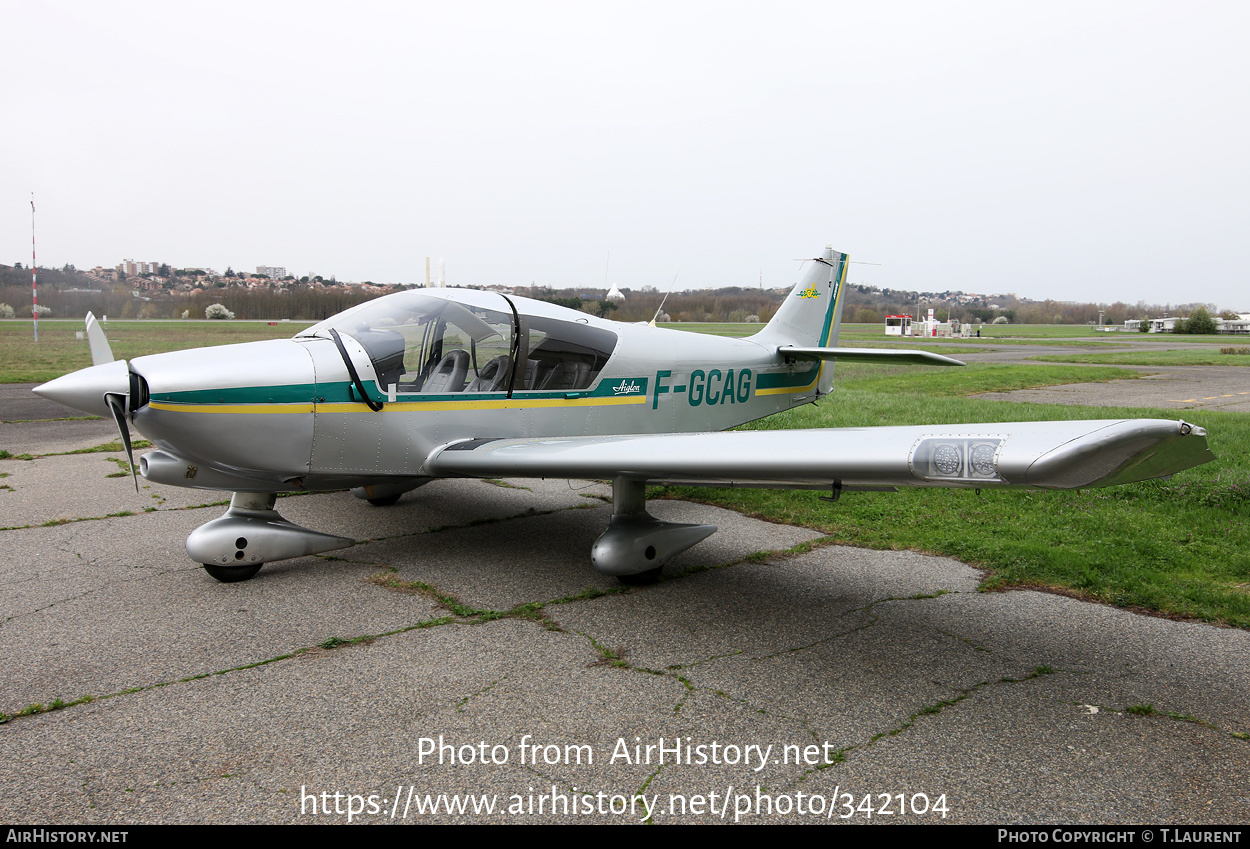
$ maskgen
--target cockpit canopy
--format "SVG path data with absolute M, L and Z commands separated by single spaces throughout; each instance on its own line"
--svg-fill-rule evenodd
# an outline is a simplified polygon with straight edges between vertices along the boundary
M 582 322 L 538 314 L 520 314 L 512 298 L 493 292 L 439 289 L 402 292 L 367 302 L 318 324 L 295 337 L 330 336 L 331 329 L 354 338 L 368 352 L 383 391 L 394 384 L 396 394 L 450 395 L 523 391 L 576 391 L 590 388 L 616 347 L 617 334 Z

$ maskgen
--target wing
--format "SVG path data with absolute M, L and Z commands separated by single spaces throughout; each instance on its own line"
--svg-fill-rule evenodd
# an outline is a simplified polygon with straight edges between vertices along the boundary
M 1202 428 L 1183 422 L 1164 420 L 1101 420 L 954 425 L 611 436 L 464 440 L 441 446 L 430 454 L 421 473 L 441 477 L 558 477 L 758 486 L 871 488 L 903 486 L 973 487 L 1084 488 L 1113 485 L 1169 475 L 1213 459 Z

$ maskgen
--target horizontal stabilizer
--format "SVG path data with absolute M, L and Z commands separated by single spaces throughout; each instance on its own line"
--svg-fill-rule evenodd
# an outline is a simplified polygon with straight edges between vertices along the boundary
M 717 485 L 767 482 L 859 486 L 1005 487 L 1071 489 L 1105 486 L 1167 476 L 1213 459 L 1202 428 L 1178 421 L 1142 419 L 978 424 L 676 434 L 462 440 L 437 448 L 427 458 L 422 474 L 444 477 L 536 477 L 598 479 L 627 478 L 648 481 L 703 481 Z
M 836 360 L 847 362 L 874 362 L 880 364 L 912 364 L 946 366 L 965 366 L 962 361 L 925 351 L 906 349 L 874 349 L 839 347 L 828 348 L 814 347 L 780 346 L 778 352 L 785 357 L 795 359 Z

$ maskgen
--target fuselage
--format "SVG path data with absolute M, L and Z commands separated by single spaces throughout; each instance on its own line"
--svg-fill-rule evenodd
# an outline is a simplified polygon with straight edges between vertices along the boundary
M 187 467 L 161 481 L 202 488 L 268 491 L 339 488 L 422 475 L 425 458 L 438 446 L 462 439 L 719 431 L 813 400 L 823 364 L 812 361 L 786 362 L 773 347 L 752 341 L 608 321 L 546 303 L 474 290 L 441 289 L 407 292 L 372 301 L 315 326 L 291 339 L 208 348 L 135 358 L 128 367 L 145 382 L 146 404 L 132 411 L 133 427 Z

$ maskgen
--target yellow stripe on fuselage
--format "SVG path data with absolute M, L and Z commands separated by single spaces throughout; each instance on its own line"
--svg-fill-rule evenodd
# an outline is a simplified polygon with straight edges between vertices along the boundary
M 539 399 L 509 399 L 462 401 L 413 402 L 405 401 L 387 402 L 383 411 L 423 411 L 498 410 L 561 407 L 609 406 L 645 403 L 647 399 L 643 394 L 618 398 L 591 398 L 569 399 L 561 398 Z M 328 403 L 317 405 L 317 412 L 358 412 L 368 408 L 362 403 Z
M 152 409 L 166 411 L 200 413 L 225 414 L 308 414 L 314 413 L 314 405 L 309 403 L 291 404 L 220 404 L 214 405 L 180 404 L 161 402 L 150 402 L 148 406 Z M 359 408 L 368 409 L 364 404 L 358 404 Z
M 434 412 L 472 410 L 501 410 L 561 407 L 614 406 L 646 403 L 646 396 L 635 395 L 621 398 L 586 398 L 514 399 L 424 402 L 416 401 L 387 402 L 381 412 L 412 412 L 423 411 Z M 352 413 L 368 411 L 368 406 L 362 403 L 280 404 L 233 404 L 203 405 L 150 402 L 149 408 L 165 411 L 218 414 L 277 414 Z

